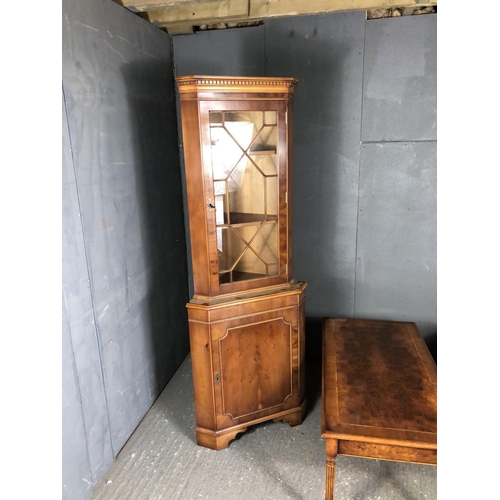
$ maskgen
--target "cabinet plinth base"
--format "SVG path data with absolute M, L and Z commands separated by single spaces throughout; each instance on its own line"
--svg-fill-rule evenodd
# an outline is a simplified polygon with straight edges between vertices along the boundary
M 198 445 L 218 451 L 219 450 L 227 448 L 229 445 L 230 441 L 234 440 L 237 434 L 247 431 L 247 426 L 243 426 L 235 429 L 231 429 L 218 433 L 211 431 L 203 429 L 203 430 L 196 428 L 196 440 Z
M 249 426 L 271 420 L 275 422 L 283 421 L 293 427 L 294 426 L 301 424 L 306 411 L 307 402 L 305 397 L 303 401 L 299 407 L 276 415 L 270 415 L 266 418 L 262 418 L 234 427 L 216 432 L 212 430 L 196 427 L 196 440 L 198 445 L 218 451 L 219 450 L 227 448 L 232 440 L 234 440 L 237 434 L 245 432 Z
M 292 427 L 296 426 L 301 424 L 306 412 L 307 402 L 305 398 L 300 407 L 300 409 L 292 413 L 287 414 L 279 417 L 274 418 L 273 421 L 276 422 L 282 421 L 289 424 Z

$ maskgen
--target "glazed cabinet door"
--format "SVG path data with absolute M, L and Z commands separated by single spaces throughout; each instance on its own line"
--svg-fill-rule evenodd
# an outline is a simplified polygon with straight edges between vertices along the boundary
M 206 208 L 211 295 L 225 294 L 288 282 L 287 265 L 288 256 L 287 241 L 287 143 L 286 102 L 267 100 L 244 100 L 240 101 L 200 101 L 200 119 L 204 188 Z
M 256 315 L 232 319 L 212 326 L 212 344 L 216 416 L 218 430 L 259 419 L 300 405 L 299 396 L 299 365 L 298 361 L 301 357 L 298 330 L 298 306 L 285 309 Z

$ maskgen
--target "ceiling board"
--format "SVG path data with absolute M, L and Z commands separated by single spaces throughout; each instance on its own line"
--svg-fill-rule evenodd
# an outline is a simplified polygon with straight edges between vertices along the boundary
M 283 0 L 279 1 L 259 0 L 113 0 L 117 3 L 172 34 L 193 32 L 201 26 L 205 29 L 212 27 L 216 28 L 233 27 L 239 23 L 243 25 L 271 18 L 349 11 L 366 10 L 368 18 L 391 17 L 395 16 L 427 13 L 436 11 L 437 1 L 417 0 Z

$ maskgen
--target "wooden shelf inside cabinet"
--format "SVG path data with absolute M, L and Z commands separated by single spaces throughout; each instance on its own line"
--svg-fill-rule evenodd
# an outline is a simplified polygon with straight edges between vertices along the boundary
M 270 149 L 254 150 L 250 150 L 249 153 L 251 155 L 272 155 L 276 154 L 276 149 L 274 148 L 275 149 Z
M 219 280 L 223 283 L 226 283 L 242 281 L 253 280 L 260 279 L 267 276 L 264 274 L 251 273 L 237 272 L 233 272 L 232 275 L 230 270 L 221 270 L 220 273 L 222 275 Z
M 304 365 L 305 341 L 305 283 L 294 281 L 292 265 L 291 194 L 293 95 L 298 80 L 291 78 L 192 76 L 176 77 L 179 92 L 194 289 L 194 298 L 187 304 L 188 312 L 195 400 L 197 443 L 215 449 L 225 448 L 235 435 L 251 425 L 267 420 L 281 419 L 293 425 L 301 423 L 305 409 Z

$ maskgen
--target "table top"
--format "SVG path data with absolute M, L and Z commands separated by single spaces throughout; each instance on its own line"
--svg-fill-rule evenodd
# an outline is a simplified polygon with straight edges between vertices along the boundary
M 437 372 L 435 363 L 414 323 L 371 320 L 323 318 L 323 383 L 322 406 L 322 437 L 330 438 L 432 449 L 437 449 Z

